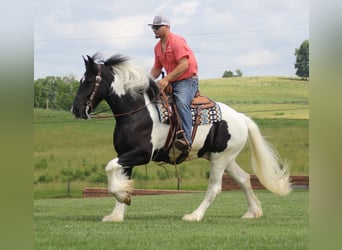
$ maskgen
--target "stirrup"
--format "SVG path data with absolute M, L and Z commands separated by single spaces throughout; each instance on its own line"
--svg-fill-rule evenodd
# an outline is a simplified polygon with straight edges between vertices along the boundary
M 188 141 L 184 138 L 180 139 L 176 139 L 174 142 L 174 146 L 178 149 L 183 152 L 185 151 L 189 151 L 190 147 L 190 145 Z
M 176 133 L 176 137 L 178 138 L 180 136 L 184 138 L 185 138 L 185 131 L 181 129 L 179 130 L 177 130 Z

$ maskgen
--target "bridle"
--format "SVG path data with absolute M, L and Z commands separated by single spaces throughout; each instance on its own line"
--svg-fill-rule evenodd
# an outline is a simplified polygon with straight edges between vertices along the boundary
M 102 79 L 101 74 L 101 64 L 97 64 L 97 68 L 98 72 L 96 77 L 95 79 L 95 83 L 92 92 L 88 101 L 86 105 L 86 114 L 89 120 L 90 117 L 89 110 L 89 109 L 93 110 L 93 101 L 97 90 L 100 85 Z
M 128 112 L 110 115 L 111 116 L 94 116 L 97 114 L 102 112 L 100 111 L 101 112 L 92 113 L 94 114 L 89 113 L 89 110 L 93 110 L 93 102 L 96 92 L 98 89 L 102 80 L 101 73 L 101 64 L 97 64 L 97 68 L 98 72 L 96 77 L 95 79 L 95 83 L 92 92 L 88 101 L 86 104 L 86 114 L 88 118 L 88 119 L 93 118 L 103 118 L 116 117 L 130 115 L 138 112 L 146 108 L 147 108 L 148 105 L 152 104 L 155 100 L 159 98 L 159 95 L 158 95 L 149 103 L 135 110 Z

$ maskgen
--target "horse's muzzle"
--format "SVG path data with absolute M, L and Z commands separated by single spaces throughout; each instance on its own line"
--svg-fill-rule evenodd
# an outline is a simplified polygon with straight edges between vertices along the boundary
M 90 119 L 90 114 L 92 109 L 91 108 L 89 105 L 86 105 L 84 108 L 80 109 L 76 107 L 75 106 L 74 104 L 73 106 L 72 106 L 70 111 L 74 114 L 75 118 L 82 119 Z

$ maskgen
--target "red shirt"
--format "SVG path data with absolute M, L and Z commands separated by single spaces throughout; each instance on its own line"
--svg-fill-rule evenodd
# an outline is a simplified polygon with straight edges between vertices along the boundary
M 161 40 L 157 43 L 154 49 L 155 55 L 155 60 L 154 67 L 162 69 L 164 67 L 167 73 L 172 72 L 177 66 L 179 61 L 184 57 L 188 57 L 188 68 L 186 72 L 182 75 L 173 81 L 177 81 L 181 80 L 197 75 L 198 69 L 197 62 L 195 57 L 192 51 L 188 46 L 185 39 L 177 35 L 170 32 L 168 35 L 167 41 L 164 53 L 163 54 Z

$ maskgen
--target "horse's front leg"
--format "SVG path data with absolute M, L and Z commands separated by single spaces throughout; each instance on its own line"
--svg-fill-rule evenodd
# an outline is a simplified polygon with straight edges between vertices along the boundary
M 104 222 L 120 222 L 124 220 L 124 216 L 125 210 L 127 206 L 126 204 L 119 202 L 116 200 L 115 206 L 111 214 L 104 216 L 102 220 Z
M 133 189 L 132 184 L 132 180 L 129 180 L 129 178 L 124 172 L 123 166 L 118 163 L 118 158 L 115 158 L 108 163 L 105 169 L 108 179 L 108 192 L 112 194 L 116 199 L 116 203 L 113 211 L 111 214 L 104 217 L 102 221 L 124 221 L 124 216 L 126 205 L 130 205 L 131 199 L 130 193 L 131 193 Z

